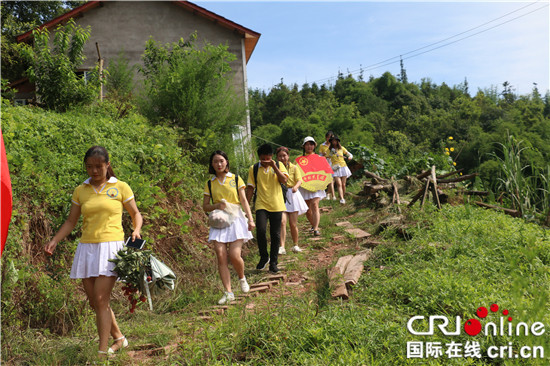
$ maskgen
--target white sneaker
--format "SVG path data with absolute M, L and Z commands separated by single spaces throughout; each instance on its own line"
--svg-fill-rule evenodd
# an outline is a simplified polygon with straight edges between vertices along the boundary
M 250 289 L 250 287 L 245 277 L 243 277 L 243 278 L 239 280 L 240 284 L 241 290 L 243 293 L 248 293 Z
M 298 252 L 302 252 L 302 250 L 299 246 L 295 245 L 292 249 L 292 251 L 297 253 Z
M 219 305 L 222 305 L 232 301 L 235 300 L 235 297 L 233 293 L 228 292 L 224 292 L 224 294 L 223 296 L 218 302 Z
M 341 199 L 340 202 L 341 204 L 345 204 L 346 203 L 345 199 Z
M 279 255 L 286 254 L 286 249 L 284 247 L 280 247 L 278 253 Z
M 335 194 L 332 198 L 333 200 L 337 200 L 338 199 Z

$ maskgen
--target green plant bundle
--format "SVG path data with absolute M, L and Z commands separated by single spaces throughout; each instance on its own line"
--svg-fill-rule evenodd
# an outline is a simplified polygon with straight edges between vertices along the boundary
M 150 270 L 150 256 L 152 252 L 149 250 L 137 250 L 127 247 L 125 247 L 116 254 L 116 258 L 108 261 L 115 263 L 114 273 L 115 271 L 118 275 L 119 279 L 135 288 L 139 288 L 143 294 L 144 293 L 143 282 L 144 275 L 149 276 L 151 275 Z

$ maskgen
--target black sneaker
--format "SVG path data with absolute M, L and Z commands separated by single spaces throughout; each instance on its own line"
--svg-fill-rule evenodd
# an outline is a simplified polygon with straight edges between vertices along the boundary
M 257 264 L 256 269 L 258 270 L 262 270 L 266 269 L 267 265 L 269 264 L 270 260 L 268 257 L 267 259 L 263 260 L 264 259 L 260 259 L 260 262 Z
M 278 273 L 279 271 L 278 267 L 276 266 L 278 265 L 270 265 L 269 267 L 269 271 L 274 273 Z

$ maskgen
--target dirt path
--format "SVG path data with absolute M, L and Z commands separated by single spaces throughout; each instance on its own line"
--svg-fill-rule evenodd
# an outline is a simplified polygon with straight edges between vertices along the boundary
M 217 305 L 202 309 L 188 319 L 192 322 L 209 322 L 225 314 L 229 307 L 237 306 L 244 307 L 246 311 L 254 311 L 272 301 L 272 297 L 292 296 L 297 297 L 315 289 L 314 273 L 320 270 L 327 270 L 340 257 L 340 253 L 364 250 L 365 238 L 358 239 L 353 235 L 345 232 L 354 226 L 346 225 L 337 225 L 336 233 L 319 237 L 314 237 L 307 233 L 309 226 L 301 220 L 300 229 L 300 240 L 303 251 L 301 254 L 295 254 L 288 250 L 286 255 L 279 255 L 279 265 L 280 271 L 277 275 L 266 271 L 251 270 L 247 275 L 252 290 L 247 294 L 237 294 L 236 301 L 228 305 L 221 306 Z M 175 339 L 162 348 L 152 344 L 135 345 L 127 354 L 131 360 L 131 364 L 140 365 L 154 365 L 166 360 L 171 352 L 176 352 L 183 339 Z M 323 209 L 325 214 L 330 214 L 332 207 L 328 206 Z M 290 235 L 287 235 L 287 249 L 291 247 Z

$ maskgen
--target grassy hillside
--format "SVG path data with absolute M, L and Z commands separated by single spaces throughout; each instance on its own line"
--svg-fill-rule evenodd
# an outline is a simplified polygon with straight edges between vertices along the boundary
M 82 159 L 87 149 L 95 144 L 105 146 L 110 153 L 111 163 L 118 178 L 129 183 L 135 194 L 137 204 L 144 217 L 143 235 L 155 253 L 170 263 L 183 280 L 185 271 L 201 276 L 200 262 L 211 255 L 205 244 L 203 213 L 195 204 L 200 195 L 206 169 L 192 162 L 192 152 L 182 150 L 178 144 L 178 129 L 154 126 L 138 114 L 117 120 L 110 112 L 108 103 L 101 106 L 60 114 L 31 107 L 14 107 L 2 105 L 2 128 L 10 170 L 14 197 L 12 222 L 2 261 L 2 323 L 3 341 L 9 343 L 9 330 L 26 327 L 44 329 L 59 334 L 66 334 L 81 325 L 87 310 L 83 305 L 79 282 L 69 280 L 68 275 L 80 233 L 80 224 L 66 240 L 60 244 L 51 259 L 44 256 L 43 247 L 65 220 L 70 206 L 70 198 L 75 187 L 87 178 Z M 125 232 L 130 232 L 131 221 L 126 212 L 123 217 Z
M 73 188 L 87 177 L 81 162 L 87 147 L 100 143 L 109 149 L 116 175 L 131 185 L 146 222 L 144 234 L 155 250 L 178 273 L 177 291 L 155 298 L 155 312 L 139 308 L 134 315 L 127 312 L 127 303 L 117 286 L 111 303 L 131 347 L 109 362 L 116 365 L 205 365 L 236 364 L 259 365 L 451 365 L 547 365 L 550 351 L 549 328 L 542 336 L 476 335 L 445 336 L 437 329 L 433 336 L 412 335 L 406 327 L 412 316 L 444 315 L 450 319 L 452 330 L 457 315 L 463 324 L 468 319 L 478 319 L 476 309 L 499 304 L 499 313 L 490 313 L 483 323 L 497 320 L 503 309 L 508 310 L 515 326 L 518 322 L 550 324 L 550 233 L 545 228 L 495 212 L 471 206 L 446 206 L 440 211 L 426 205 L 423 210 L 403 208 L 407 226 L 406 239 L 391 230 L 378 231 L 380 221 L 392 213 L 373 210 L 357 197 L 344 204 L 321 201 L 332 210 L 321 215 L 322 240 L 308 241 L 305 217 L 300 217 L 302 253 L 284 255 L 283 271 L 291 281 L 271 294 L 263 294 L 229 308 L 225 315 L 202 321 L 197 312 L 215 303 L 221 290 L 213 256 L 205 243 L 206 229 L 198 204 L 206 168 L 192 164 L 189 152 L 182 151 L 177 142 L 177 130 L 152 126 L 137 114 L 115 121 L 107 111 L 95 109 L 59 114 L 28 108 L 5 106 L 2 111 L 2 126 L 14 187 L 14 218 L 2 262 L 2 361 L 8 365 L 83 365 L 95 357 L 97 346 L 95 323 L 77 281 L 67 279 L 79 233 L 78 229 L 61 245 L 53 259 L 46 259 L 42 252 L 43 245 L 65 219 Z M 333 237 L 344 233 L 333 224 L 344 219 L 371 233 L 379 241 L 348 301 L 332 300 L 325 268 L 340 256 L 363 250 L 360 242 L 348 235 L 338 245 Z M 444 349 L 450 343 L 479 342 L 480 358 L 449 358 L 444 352 L 439 358 L 407 359 L 407 342 L 440 342 Z M 252 269 L 258 257 L 253 243 L 248 243 L 244 251 L 249 283 L 260 282 L 265 274 Z M 523 346 L 544 347 L 545 359 L 523 359 L 514 357 Z M 489 357 L 488 350 L 493 346 L 511 348 L 512 358 Z M 170 354 L 143 354 L 138 347 L 159 347 L 172 346 Z M 427 330 L 427 321 L 416 322 L 418 330 Z M 358 192 L 360 184 L 354 184 L 349 191 Z M 299 277 L 302 284 L 292 282 Z

